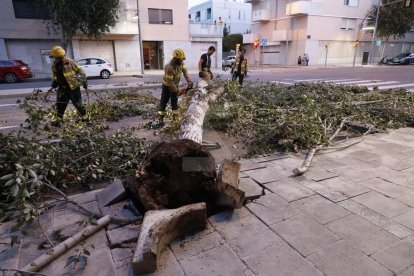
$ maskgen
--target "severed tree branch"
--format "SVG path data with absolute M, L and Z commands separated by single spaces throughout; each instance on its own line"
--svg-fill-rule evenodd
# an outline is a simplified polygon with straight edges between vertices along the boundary
M 301 167 L 295 168 L 292 172 L 297 176 L 304 174 L 307 171 L 314 156 L 317 151 L 322 149 L 326 146 L 322 145 L 317 145 L 310 149 Z M 340 132 L 344 126 L 345 123 L 348 118 L 349 117 L 345 117 L 341 122 L 339 126 L 334 133 L 328 140 L 328 144 L 331 144 L 333 140 Z

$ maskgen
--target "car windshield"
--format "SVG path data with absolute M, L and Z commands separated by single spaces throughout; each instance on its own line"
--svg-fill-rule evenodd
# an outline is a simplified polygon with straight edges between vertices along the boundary
M 399 59 L 406 57 L 410 55 L 409 53 L 402 53 L 398 55 L 395 57 Z

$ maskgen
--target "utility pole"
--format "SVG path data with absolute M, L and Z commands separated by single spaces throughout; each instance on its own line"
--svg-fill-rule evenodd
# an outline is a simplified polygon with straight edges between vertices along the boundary
M 368 17 L 369 13 L 367 13 L 365 17 L 364 17 L 362 21 L 359 25 L 359 28 L 356 36 L 356 40 L 354 41 L 359 41 L 359 36 L 361 31 L 363 27 L 363 25 L 365 21 Z M 358 43 L 355 48 L 353 62 L 353 67 L 355 67 L 355 65 L 357 53 L 359 43 Z
M 373 60 L 374 52 L 374 45 L 377 31 L 379 16 L 381 4 L 381 0 L 378 0 L 378 2 L 376 14 L 376 18 L 375 25 L 372 38 L 371 51 L 370 56 L 370 60 L 369 64 L 373 65 L 372 64 L 374 59 Z
M 286 46 L 285 61 L 285 65 L 288 65 L 288 61 L 289 43 L 289 34 L 291 27 L 291 21 L 292 15 L 291 17 L 292 5 L 292 0 L 289 0 L 289 16 L 288 27 L 286 33 Z
M 141 74 L 144 74 L 144 68 L 143 51 L 143 46 L 141 30 L 141 26 L 140 19 L 141 19 L 139 5 L 139 1 L 141 0 L 137 0 L 137 13 L 138 19 L 137 17 L 138 31 L 139 32 L 138 35 L 139 42 L 140 54 L 141 70 Z

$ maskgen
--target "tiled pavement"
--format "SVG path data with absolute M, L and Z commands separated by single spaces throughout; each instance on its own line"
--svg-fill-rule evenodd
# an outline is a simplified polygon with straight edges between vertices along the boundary
M 391 275 L 414 276 L 414 129 L 401 129 L 385 134 L 369 135 L 363 142 L 344 150 L 317 155 L 309 171 L 304 176 L 293 178 L 291 170 L 301 164 L 303 156 L 295 155 L 272 156 L 242 161 L 243 184 L 254 199 L 241 209 L 221 213 L 209 218 L 209 228 L 201 233 L 174 241 L 163 251 L 157 275 L 330 275 L 334 276 L 343 275 Z M 96 244 L 85 271 L 63 269 L 68 253 L 43 271 L 49 275 L 61 275 L 64 270 L 67 275 L 133 275 L 129 264 L 135 245 L 133 241 L 125 248 L 109 248 L 107 236 L 111 234 L 103 230 L 87 242 Z M 23 243 L 8 252 L 5 260 L 5 253 L 0 253 L 0 264 L 19 267 L 40 253 L 34 251 L 33 238 L 23 238 Z M 53 216 L 41 218 L 51 222 L 54 228 L 64 225 L 72 231 L 70 225 L 79 218 L 67 217 L 68 208 L 55 209 Z M 82 195 L 84 204 L 102 211 L 94 196 Z M 0 237 L 0 250 L 6 249 L 6 239 Z M 134 236 L 135 228 L 123 231 Z M 8 225 L 0 225 L 0 234 L 6 229 Z M 258 199 L 253 193 L 262 193 Z M 24 252 L 23 248 L 33 248 Z M 118 237 L 111 237 L 112 242 Z

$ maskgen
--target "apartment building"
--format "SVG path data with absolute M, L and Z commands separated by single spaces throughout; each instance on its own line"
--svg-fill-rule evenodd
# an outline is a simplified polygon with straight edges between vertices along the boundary
M 310 60 L 310 64 L 324 64 L 325 60 L 329 64 L 352 64 L 355 51 L 354 42 L 357 38 L 360 42 L 357 49 L 357 64 L 361 64 L 364 52 L 368 53 L 379 59 L 383 44 L 379 43 L 374 45 L 374 52 L 370 54 L 372 37 L 368 31 L 359 31 L 359 26 L 376 0 L 312 0 L 304 1 L 282 0 L 246 0 L 245 2 L 252 4 L 252 23 L 251 34 L 244 34 L 243 43 L 248 52 L 249 59 L 257 64 L 268 64 L 291 65 L 297 64 L 298 57 L 307 54 Z M 414 51 L 414 32 L 409 32 L 404 39 L 391 40 L 385 48 L 385 54 L 392 56 L 405 51 Z M 256 39 L 260 40 L 262 46 L 254 50 L 252 46 Z M 366 21 L 362 24 L 366 27 Z
M 196 22 L 214 24 L 226 24 L 230 34 L 245 34 L 250 32 L 251 24 L 251 3 L 245 3 L 244 0 L 207 0 L 205 2 L 190 8 L 188 14 L 189 22 Z
M 201 53 L 205 51 L 212 45 L 220 50 L 214 57 L 214 65 L 218 64 L 217 60 L 221 60 L 222 36 L 222 27 L 199 23 L 190 24 L 187 17 L 188 5 L 188 0 L 140 0 L 140 17 L 142 44 L 145 70 L 162 69 L 165 63 L 169 61 L 173 50 L 178 47 L 183 48 L 188 56 L 186 62 L 189 68 L 196 68 Z M 35 73 L 50 73 L 52 60 L 48 57 L 50 48 L 61 43 L 61 34 L 49 31 L 43 21 L 45 11 L 33 9 L 32 0 L 2 0 L 2 8 L 0 12 L 0 59 L 20 59 L 29 64 Z M 120 0 L 119 20 L 115 27 L 113 28 L 99 40 L 91 39 L 80 34 L 76 35 L 73 39 L 70 47 L 67 51 L 68 56 L 76 59 L 91 57 L 98 57 L 105 58 L 113 64 L 116 71 L 123 72 L 135 72 L 141 70 L 140 47 L 138 31 L 137 0 Z

